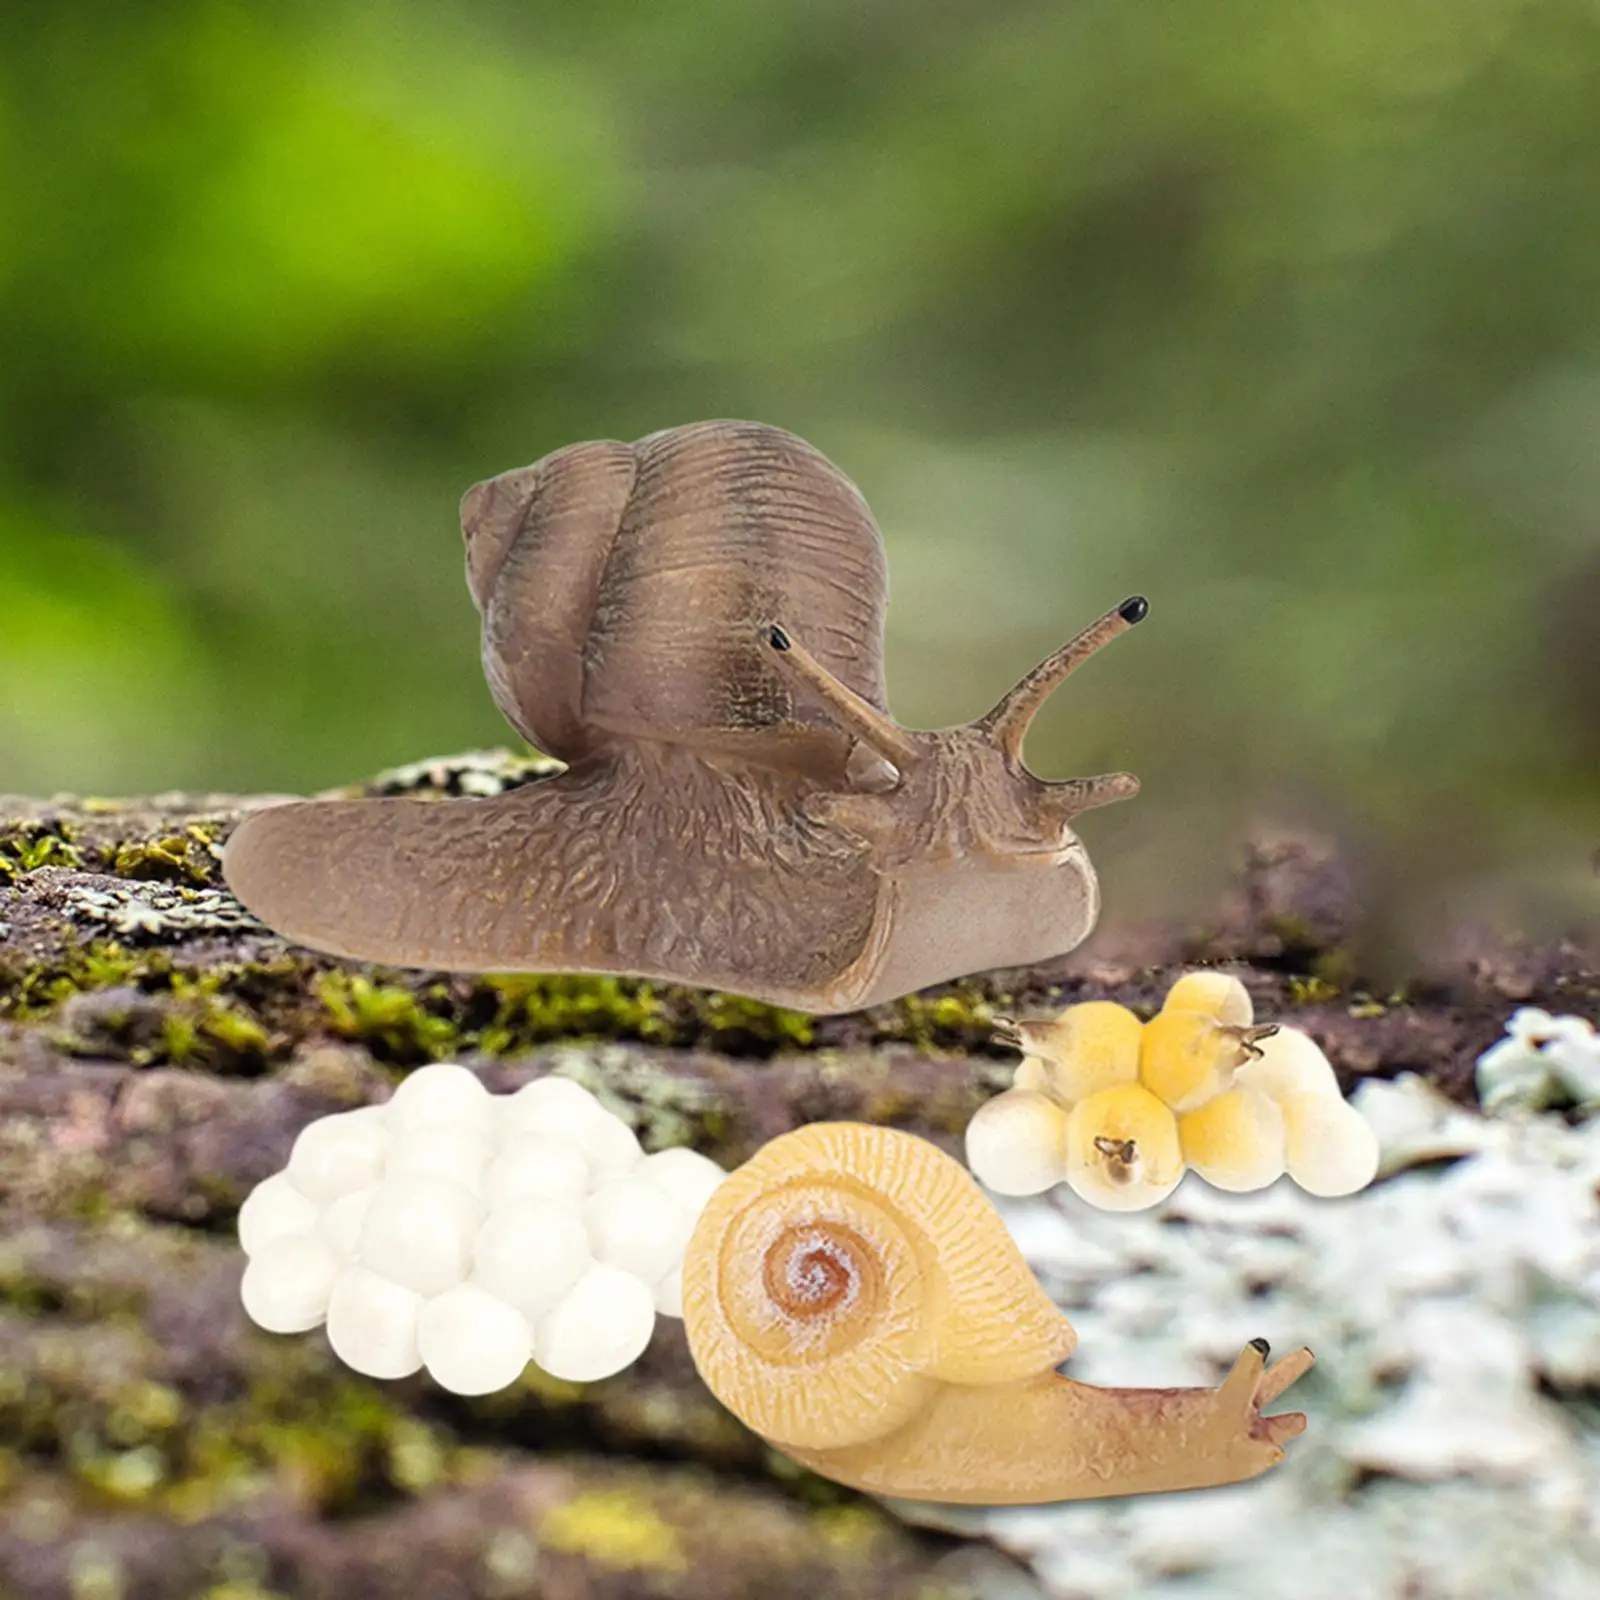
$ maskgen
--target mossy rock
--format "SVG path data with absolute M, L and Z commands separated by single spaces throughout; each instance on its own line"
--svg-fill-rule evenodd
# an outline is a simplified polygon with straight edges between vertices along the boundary
M 1235 886 L 1205 931 L 1104 927 L 1084 950 L 1040 970 L 982 976 L 848 1017 L 814 1018 L 734 996 L 612 978 L 420 973 L 340 963 L 285 944 L 243 912 L 221 884 L 219 844 L 249 800 L 174 796 L 153 802 L 0 799 L 0 1594 L 72 1597 L 339 1595 L 920 1596 L 1035 1592 L 1025 1573 L 997 1553 L 903 1526 L 885 1509 L 797 1470 L 735 1423 L 696 1379 L 678 1324 L 664 1321 L 639 1364 L 604 1384 L 561 1384 L 531 1369 L 512 1390 L 474 1402 L 439 1393 L 425 1378 L 373 1384 L 341 1368 L 320 1335 L 276 1339 L 251 1326 L 239 1306 L 235 1211 L 253 1184 L 283 1164 L 297 1130 L 320 1114 L 384 1098 L 402 1075 L 428 1060 L 463 1057 L 500 1093 L 551 1070 L 577 1077 L 634 1124 L 648 1149 L 690 1143 L 730 1166 L 800 1122 L 843 1117 L 905 1126 L 955 1151 L 975 1107 L 1008 1082 L 1012 1058 L 990 1038 L 994 1014 L 1041 1014 L 1087 997 L 1114 997 L 1149 1015 L 1183 963 L 1229 961 L 1266 1015 L 1291 1016 L 1325 1042 L 1347 1088 L 1363 1073 L 1414 1070 L 1469 1100 L 1472 1064 L 1515 1004 L 1600 1013 L 1594 948 L 1461 945 L 1402 991 L 1363 982 L 1347 944 L 1354 889 L 1335 852 L 1317 840 L 1272 839 L 1246 851 Z M 489 753 L 424 763 L 347 790 L 454 798 L 540 780 L 550 764 Z

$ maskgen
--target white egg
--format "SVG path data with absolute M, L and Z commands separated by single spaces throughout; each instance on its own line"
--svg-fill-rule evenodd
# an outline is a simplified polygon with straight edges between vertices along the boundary
M 430 1376 L 443 1388 L 459 1395 L 482 1395 L 503 1389 L 516 1380 L 532 1357 L 532 1334 L 527 1320 L 516 1310 L 479 1285 L 469 1281 L 427 1302 L 418 1324 L 418 1347 Z
M 538 1197 L 577 1208 L 590 1191 L 592 1181 L 589 1162 L 573 1139 L 551 1133 L 530 1132 L 514 1135 L 502 1144 L 486 1172 L 482 1193 L 491 1209 L 521 1198 Z
M 486 1213 L 481 1200 L 468 1189 L 446 1179 L 402 1177 L 385 1181 L 374 1191 L 360 1233 L 359 1256 L 362 1263 L 384 1277 L 425 1296 L 437 1295 L 463 1281 L 471 1270 L 473 1241 Z
M 1312 1037 L 1299 1029 L 1284 1024 L 1277 1033 L 1258 1042 L 1259 1056 L 1247 1060 L 1234 1074 L 1234 1083 L 1254 1088 L 1279 1103 L 1289 1094 L 1302 1091 L 1341 1097 L 1336 1073 L 1325 1053 Z
M 603 1109 L 598 1100 L 590 1091 L 572 1079 L 552 1072 L 525 1085 L 507 1098 L 501 1108 L 505 1126 L 510 1130 L 520 1130 L 525 1119 L 561 1105 L 594 1110 Z
M 511 1097 L 504 1110 L 502 1125 L 506 1139 L 533 1132 L 564 1137 L 576 1144 L 589 1162 L 593 1181 L 598 1184 L 635 1166 L 643 1154 L 629 1125 L 608 1111 L 586 1090 L 566 1079 L 547 1077 L 528 1085 Z
M 361 1231 L 373 1193 L 372 1189 L 364 1189 L 341 1197 L 330 1205 L 321 1215 L 320 1224 L 322 1235 L 347 1262 L 356 1259 L 359 1249 Z
M 683 1273 L 681 1265 L 668 1274 L 654 1288 L 654 1304 L 658 1314 L 679 1319 L 683 1318 Z
M 633 1173 L 660 1189 L 691 1216 L 697 1217 L 727 1174 L 715 1161 L 686 1147 L 675 1147 L 656 1152 L 645 1157 Z
M 1034 1090 L 1010 1089 L 982 1104 L 969 1122 L 965 1138 L 967 1165 L 982 1184 L 997 1194 L 1015 1196 L 1039 1194 L 1063 1181 L 1066 1171 L 1065 1142 L 1068 1114 L 1052 1097 Z
M 346 1366 L 365 1376 L 383 1379 L 407 1378 L 422 1366 L 417 1337 L 419 1318 L 426 1302 L 422 1296 L 360 1265 L 349 1265 L 340 1273 L 329 1302 L 326 1333 L 333 1351 Z
M 1313 1090 L 1298 1090 L 1285 1095 L 1280 1103 L 1285 1126 L 1285 1157 L 1290 1179 L 1312 1195 L 1331 1198 L 1348 1195 L 1366 1187 L 1376 1174 L 1381 1153 L 1376 1135 L 1359 1111 L 1340 1097 Z
M 250 1318 L 265 1330 L 277 1333 L 302 1333 L 316 1327 L 325 1319 L 333 1286 L 343 1263 L 321 1235 L 307 1232 L 278 1238 L 264 1247 L 248 1262 L 241 1284 L 241 1300 Z
M 534 1360 L 550 1375 L 572 1382 L 592 1382 L 624 1370 L 646 1350 L 654 1328 L 655 1310 L 652 1292 L 640 1279 L 609 1264 L 595 1262 L 565 1297 L 540 1320 L 534 1329 Z
M 471 1125 L 447 1123 L 439 1126 L 406 1128 L 392 1136 L 385 1166 L 385 1177 L 440 1178 L 455 1182 L 476 1193 L 481 1193 L 488 1167 L 493 1155 L 493 1144 L 488 1131 Z
M 1013 1076 L 1012 1087 L 1021 1090 L 1045 1093 L 1053 1093 L 1053 1078 L 1048 1064 L 1039 1057 L 1025 1056 L 1016 1068 Z
M 654 1184 L 629 1173 L 604 1185 L 585 1203 L 583 1216 L 592 1252 L 598 1261 L 609 1263 L 652 1285 L 680 1264 L 695 1218 L 669 1200 Z
M 237 1221 L 240 1244 L 246 1255 L 253 1255 L 275 1239 L 315 1231 L 318 1225 L 319 1211 L 317 1205 L 294 1186 L 285 1172 L 278 1172 L 254 1187 L 241 1205 Z
M 577 1209 L 531 1195 L 491 1211 L 478 1232 L 474 1246 L 473 1281 L 532 1320 L 542 1316 L 566 1294 L 593 1262 L 585 1226 Z
M 321 1207 L 346 1194 L 373 1184 L 381 1177 L 389 1137 L 382 1120 L 359 1111 L 332 1115 L 314 1121 L 302 1130 L 293 1146 L 286 1171 L 293 1185 Z
M 399 1084 L 387 1105 L 387 1120 L 392 1136 L 416 1129 L 439 1129 L 450 1126 L 466 1126 L 492 1132 L 496 1111 L 495 1099 L 472 1070 L 455 1063 L 435 1063 L 415 1070 Z
M 592 1181 L 597 1185 L 630 1170 L 641 1161 L 643 1153 L 631 1128 L 621 1119 L 602 1109 L 599 1117 L 590 1122 L 578 1135 L 578 1142 L 591 1167 Z

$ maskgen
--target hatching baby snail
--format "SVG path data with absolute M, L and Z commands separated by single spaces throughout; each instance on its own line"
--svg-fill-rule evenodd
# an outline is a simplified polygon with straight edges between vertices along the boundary
M 1232 974 L 1209 970 L 1187 973 L 1173 985 L 1156 1017 L 1146 1024 L 1122 1005 L 1104 1001 L 1081 1002 L 1049 1020 L 998 1020 L 995 1036 L 1025 1053 L 1011 1089 L 987 1102 L 968 1124 L 967 1153 L 972 1170 L 997 1194 L 1038 1194 L 1064 1180 L 1080 1197 L 1106 1210 L 1145 1210 L 1170 1194 L 1188 1168 L 1217 1188 L 1238 1192 L 1263 1188 L 1285 1174 L 1315 1196 L 1342 1196 L 1370 1184 L 1379 1163 L 1376 1138 L 1360 1113 L 1342 1099 L 1332 1066 L 1310 1035 L 1288 1026 L 1256 1023 L 1250 994 Z

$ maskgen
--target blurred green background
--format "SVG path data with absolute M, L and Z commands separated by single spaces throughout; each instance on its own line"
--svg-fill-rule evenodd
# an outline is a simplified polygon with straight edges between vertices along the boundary
M 1511 899 L 1521 916 L 1594 905 L 1600 825 L 1600 13 L 1590 0 L 1242 0 L 1049 4 L 1002 0 L 625 3 L 136 3 L 41 6 L 5 0 L 0 55 L 0 792 L 323 788 L 408 759 L 509 739 L 482 683 L 455 513 L 467 484 L 582 437 L 623 437 L 719 414 L 781 423 L 817 443 L 863 486 L 885 531 L 892 576 L 888 680 L 902 722 L 935 726 L 977 715 L 1034 659 L 1131 591 L 1151 596 L 1151 620 L 1057 696 L 1029 744 L 1045 776 L 1132 768 L 1144 796 L 1084 823 L 1114 906 L 1169 907 L 1206 894 L 1232 836 L 1260 822 L 1312 823 L 1341 831 L 1413 920 L 1453 900 Z

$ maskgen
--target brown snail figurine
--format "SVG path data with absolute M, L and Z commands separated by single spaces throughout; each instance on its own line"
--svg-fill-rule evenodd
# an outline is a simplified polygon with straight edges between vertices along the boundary
M 461 506 L 469 587 L 482 619 L 482 663 L 499 709 L 534 746 L 568 764 L 565 772 L 494 798 L 442 803 L 403 798 L 286 803 L 249 815 L 226 845 L 224 875 L 239 901 L 274 930 L 309 947 L 353 959 L 446 970 L 573 971 L 640 976 L 724 989 L 817 1013 L 849 1011 L 968 973 L 1047 960 L 1080 944 L 1099 914 L 1097 878 L 1070 823 L 1079 812 L 1134 795 L 1138 781 L 1127 773 L 1046 783 L 1022 765 L 1021 745 L 1032 716 L 1073 669 L 1147 612 L 1144 599 L 1130 599 L 1040 664 L 977 722 L 932 733 L 902 729 L 887 713 L 882 663 L 887 584 L 883 542 L 860 491 L 819 452 L 787 431 L 725 420 L 669 429 L 633 443 L 578 443 L 470 489 Z
M 1251 1340 L 1217 1388 L 1125 1389 L 1082 1385 L 1055 1370 L 1077 1344 L 1073 1327 L 1040 1288 L 1003 1223 L 965 1168 L 930 1143 L 906 1132 L 853 1123 L 812 1124 L 773 1140 L 714 1190 L 690 1239 L 683 1268 L 683 1312 L 690 1349 L 702 1378 L 736 1417 L 795 1461 L 847 1486 L 904 1499 L 991 1505 L 1037 1503 L 1214 1486 L 1254 1478 L 1283 1460 L 1285 1442 L 1305 1429 L 1304 1414 L 1261 1412 L 1312 1366 L 1311 1351 L 1301 1348 L 1268 1368 L 1266 1341 Z

